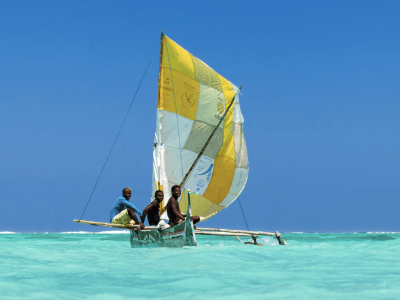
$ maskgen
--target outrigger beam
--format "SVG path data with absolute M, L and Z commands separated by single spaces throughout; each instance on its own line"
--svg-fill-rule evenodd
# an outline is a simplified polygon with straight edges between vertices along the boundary
M 84 220 L 80 220 L 74 219 L 73 221 L 77 223 L 81 223 L 86 224 L 97 226 L 108 227 L 123 229 L 136 229 L 140 227 L 139 225 L 127 224 L 115 224 L 102 222 L 88 221 Z M 155 226 L 148 226 L 143 230 L 148 229 L 156 229 L 159 227 Z
M 195 232 L 196 236 L 197 234 L 202 235 L 210 235 L 227 236 L 243 236 L 252 237 L 252 235 L 250 234 L 241 233 L 241 234 L 226 232 L 209 232 L 198 230 L 196 228 Z
M 197 227 L 197 230 L 208 231 L 228 232 L 233 233 L 242 233 L 250 235 L 261 235 L 272 236 L 276 236 L 276 233 L 259 231 L 255 231 L 237 230 L 224 229 L 212 228 L 201 228 Z
M 246 242 L 252 244 L 257 244 L 256 238 L 260 235 L 270 236 L 274 236 L 277 238 L 280 245 L 288 245 L 285 241 L 281 236 L 281 235 L 277 230 L 275 233 L 269 232 L 256 231 L 234 230 L 225 229 L 207 228 L 197 228 L 195 231 L 196 234 L 201 234 L 230 236 L 235 236 L 240 240 L 237 236 L 245 236 L 252 237 L 254 241 L 254 243 L 250 242 Z

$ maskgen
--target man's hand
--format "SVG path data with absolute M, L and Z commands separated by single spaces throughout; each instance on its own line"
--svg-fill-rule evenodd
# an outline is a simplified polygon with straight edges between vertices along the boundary
M 143 223 L 139 223 L 140 228 L 143 229 L 145 228 L 145 225 Z

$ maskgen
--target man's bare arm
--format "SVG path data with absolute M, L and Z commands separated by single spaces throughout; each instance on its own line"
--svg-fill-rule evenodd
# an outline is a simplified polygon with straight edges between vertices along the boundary
M 139 222 L 138 218 L 136 217 L 135 212 L 133 209 L 128 207 L 127 210 L 130 217 L 136 224 L 140 225 L 140 228 L 143 229 L 146 227 L 144 225 L 143 222 Z
M 186 215 L 184 215 L 181 213 L 179 207 L 178 209 L 178 204 L 177 200 L 174 199 L 174 203 L 170 203 L 173 204 L 172 209 L 173 207 L 174 214 L 179 218 L 183 220 L 186 218 Z
M 156 206 L 151 203 L 144 209 L 142 216 L 141 217 L 141 222 L 144 223 L 144 222 L 149 210 L 154 206 Z

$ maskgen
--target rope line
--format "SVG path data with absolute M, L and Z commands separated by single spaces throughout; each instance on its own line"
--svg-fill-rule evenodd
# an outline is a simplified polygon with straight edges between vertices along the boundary
M 179 123 L 177 109 L 175 93 L 174 88 L 172 72 L 170 60 L 167 43 L 167 40 L 165 40 L 165 44 L 167 52 L 167 54 L 169 65 L 170 73 L 171 77 L 172 87 L 174 98 L 175 107 L 177 124 L 178 135 L 179 147 L 180 152 L 181 168 L 182 178 L 184 177 L 183 172 L 183 164 L 181 147 L 181 143 L 179 127 Z
M 177 127 L 178 135 L 179 149 L 180 153 L 181 169 L 182 179 L 184 178 L 183 169 L 183 162 L 182 155 L 181 142 L 179 126 L 179 122 L 177 110 L 176 98 L 174 88 L 172 72 L 169 54 L 167 43 L 167 40 L 165 40 L 165 44 L 167 52 L 167 54 L 169 65 L 171 79 L 172 87 L 174 98 L 175 109 L 176 115 Z M 185 203 L 185 208 L 184 208 L 186 211 L 186 200 Z
M 241 204 L 239 197 L 237 198 L 242 212 L 246 225 L 248 231 L 250 231 L 246 218 Z
M 153 54 L 142 77 L 138 87 L 129 107 L 124 119 L 120 127 L 116 137 L 109 152 L 105 162 L 100 173 L 93 189 L 90 196 L 88 201 L 82 214 L 80 220 L 82 219 L 90 201 L 99 181 L 101 176 L 110 156 L 113 149 L 119 136 L 123 126 L 126 120 L 133 103 L 139 90 L 143 80 L 151 63 L 154 53 Z

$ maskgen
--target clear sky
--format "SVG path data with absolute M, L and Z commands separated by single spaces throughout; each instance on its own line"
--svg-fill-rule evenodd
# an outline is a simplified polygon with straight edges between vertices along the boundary
M 125 186 L 133 188 L 132 202 L 142 209 L 149 203 L 151 189 L 152 155 L 155 126 L 160 35 L 161 31 L 236 85 L 243 84 L 241 105 L 245 120 L 244 131 L 248 149 L 250 172 L 248 182 L 240 198 L 250 229 L 289 232 L 400 231 L 400 162 L 399 158 L 400 140 L 400 1 L 99 1 L 0 1 L 0 231 L 33 232 L 94 231 L 103 229 L 74 223 L 72 219 L 80 217 L 150 58 L 154 54 L 150 67 L 84 217 L 89 220 L 108 221 L 110 207 Z M 222 228 L 246 228 L 237 200 L 229 207 L 201 225 Z

